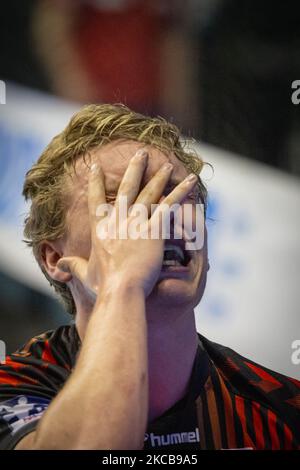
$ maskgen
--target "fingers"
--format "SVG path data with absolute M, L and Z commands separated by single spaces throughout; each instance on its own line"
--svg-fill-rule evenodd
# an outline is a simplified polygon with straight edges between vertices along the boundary
M 98 220 L 97 215 L 97 209 L 100 204 L 106 204 L 105 188 L 104 181 L 104 176 L 100 166 L 96 164 L 92 164 L 91 171 L 88 184 L 88 199 L 89 215 L 92 233 L 95 233 L 96 227 Z
M 135 203 L 143 204 L 147 209 L 149 215 L 151 207 L 151 204 L 156 204 L 159 200 L 164 190 L 169 179 L 173 169 L 173 165 L 168 162 L 163 165 L 160 169 L 141 191 L 136 200 Z
M 58 261 L 57 266 L 61 271 L 70 273 L 77 278 L 84 284 L 87 274 L 87 268 L 88 264 L 87 260 L 84 259 L 80 257 L 63 257 Z
M 127 201 L 127 207 L 131 206 L 135 200 L 139 192 L 140 186 L 146 166 L 148 158 L 148 154 L 146 150 L 140 148 L 136 153 L 131 159 L 127 168 L 123 176 L 118 192 L 115 203 L 115 208 L 118 212 L 120 204 L 121 197 L 126 197 Z
M 152 221 L 159 220 L 161 216 L 163 220 L 170 215 L 169 209 L 172 205 L 176 204 L 180 204 L 190 192 L 196 184 L 198 180 L 197 175 L 191 174 L 180 183 L 173 189 L 157 208 L 154 212 L 151 218 Z

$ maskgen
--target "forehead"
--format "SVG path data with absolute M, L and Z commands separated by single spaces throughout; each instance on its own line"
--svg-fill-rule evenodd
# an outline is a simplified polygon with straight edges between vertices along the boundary
M 174 166 L 171 179 L 176 183 L 181 181 L 187 176 L 188 172 L 183 163 L 171 152 L 167 155 L 155 147 L 134 141 L 115 141 L 91 152 L 88 158 L 78 160 L 76 167 L 76 173 L 82 182 L 86 182 L 88 178 L 90 165 L 97 162 L 101 167 L 105 177 L 105 187 L 108 192 L 113 192 L 117 190 L 130 160 L 139 149 L 146 149 L 149 155 L 148 164 L 144 176 L 142 184 L 146 184 L 165 162 L 171 162 Z

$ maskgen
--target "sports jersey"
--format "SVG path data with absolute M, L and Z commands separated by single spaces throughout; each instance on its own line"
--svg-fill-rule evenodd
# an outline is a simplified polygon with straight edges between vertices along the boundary
M 198 334 L 199 342 L 187 393 L 183 398 L 162 415 L 149 424 L 145 434 L 144 449 L 194 450 L 207 449 L 300 449 L 300 381 L 290 378 L 261 366 L 230 349 L 213 342 Z M 5 363 L 0 366 L 0 449 L 13 449 L 20 439 L 35 429 L 44 412 L 63 386 L 74 368 L 81 344 L 75 325 L 66 325 L 33 338 L 23 347 L 7 357 Z

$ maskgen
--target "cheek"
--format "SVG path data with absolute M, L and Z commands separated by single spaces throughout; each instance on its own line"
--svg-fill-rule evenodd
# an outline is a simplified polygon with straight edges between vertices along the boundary
M 198 275 L 198 281 L 200 290 L 204 289 L 206 284 L 208 267 L 208 259 L 207 246 L 205 242 L 203 249 L 198 252 L 197 253 L 197 261 L 198 271 L 197 269 Z

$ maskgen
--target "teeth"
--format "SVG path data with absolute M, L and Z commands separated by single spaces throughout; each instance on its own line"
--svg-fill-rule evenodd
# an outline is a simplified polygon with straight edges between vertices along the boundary
M 171 244 L 166 244 L 164 248 L 164 251 L 172 250 L 176 252 L 182 261 L 184 261 L 184 254 L 182 250 L 179 246 Z M 169 260 L 167 261 L 172 261 L 173 263 L 173 260 Z
M 181 266 L 181 264 L 176 260 L 164 260 L 163 263 L 164 266 Z

